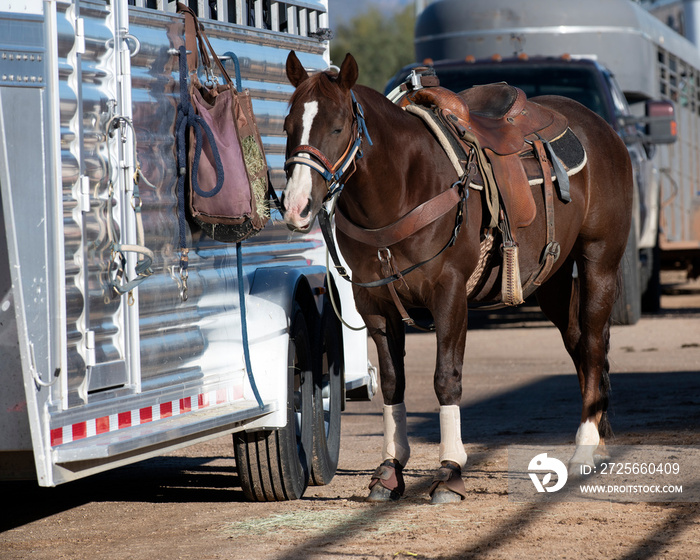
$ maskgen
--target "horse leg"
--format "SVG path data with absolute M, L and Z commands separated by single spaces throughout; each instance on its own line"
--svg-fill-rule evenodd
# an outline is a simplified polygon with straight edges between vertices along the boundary
M 407 433 L 406 409 L 404 400 L 405 388 L 404 354 L 405 348 L 405 335 L 404 326 L 400 316 L 392 309 L 383 314 L 378 311 L 363 315 L 369 334 L 376 344 L 379 360 L 380 382 L 384 402 L 383 407 L 383 424 L 384 430 L 382 456 L 382 462 L 373 474 L 370 484 L 370 493 L 367 500 L 373 502 L 382 502 L 399 499 L 403 495 L 405 488 L 402 472 L 410 457 L 410 449 Z
M 439 453 L 440 467 L 430 489 L 431 500 L 433 504 L 459 502 L 467 497 L 461 473 L 467 462 L 467 457 L 461 437 L 461 417 L 460 404 L 462 393 L 462 371 L 467 329 L 467 309 L 466 292 L 462 283 L 455 282 L 450 291 L 446 286 L 439 286 L 435 291 L 440 297 L 440 308 L 433 312 L 437 336 L 437 355 L 434 382 L 434 389 L 440 405 L 439 419 L 440 423 L 440 448 Z
M 560 330 L 566 348 L 576 367 L 583 402 L 581 420 L 575 439 L 576 449 L 569 463 L 569 471 L 572 475 L 581 473 L 581 465 L 594 466 L 596 460 L 605 455 L 605 437 L 611 432 L 607 416 L 609 381 L 609 319 L 615 299 L 617 286 L 617 269 L 611 270 L 605 259 L 584 258 L 578 259 L 578 278 L 572 278 L 573 259 L 568 261 L 537 293 L 538 300 L 544 313 Z
M 604 255 L 598 259 L 584 257 L 579 268 L 580 287 L 579 310 L 581 332 L 576 363 L 581 389 L 583 404 L 580 425 L 576 434 L 576 450 L 569 463 L 569 471 L 573 474 L 580 474 L 582 465 L 594 467 L 597 459 L 606 454 L 604 438 L 611 432 L 607 416 L 609 382 L 609 362 L 608 358 L 610 334 L 610 318 L 617 294 L 618 284 L 618 267 L 610 267 L 609 262 L 617 262 L 612 258 Z

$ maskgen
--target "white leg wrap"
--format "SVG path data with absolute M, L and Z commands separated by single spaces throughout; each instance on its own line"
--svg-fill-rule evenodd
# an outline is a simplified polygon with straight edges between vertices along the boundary
M 441 406 L 439 415 L 440 423 L 440 462 L 448 460 L 459 464 L 461 468 L 464 468 L 467 462 L 467 453 L 465 452 L 461 437 L 461 413 L 459 405 L 451 405 L 449 406 Z
M 593 421 L 588 420 L 579 426 L 575 437 L 576 449 L 570 461 L 570 465 L 577 465 L 584 464 L 590 466 L 594 466 L 594 455 L 600 440 L 598 429 Z
M 594 422 L 590 420 L 587 420 L 583 423 L 579 426 L 575 439 L 576 446 L 584 445 L 591 446 L 596 446 L 599 444 L 600 440 L 598 429 Z
M 383 410 L 384 437 L 383 454 L 382 460 L 395 459 L 405 468 L 410 456 L 410 448 L 407 435 L 407 420 L 405 403 L 401 403 L 396 405 L 384 405 Z

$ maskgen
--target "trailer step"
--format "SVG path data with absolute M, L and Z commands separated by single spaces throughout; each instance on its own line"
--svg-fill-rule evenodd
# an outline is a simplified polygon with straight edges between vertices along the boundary
M 254 401 L 237 401 L 228 404 L 191 412 L 173 417 L 98 435 L 59 445 L 52 449 L 54 461 L 60 464 L 103 459 L 137 451 L 142 452 L 150 447 L 154 449 L 176 447 L 178 442 L 192 442 L 192 440 L 203 440 L 230 432 L 253 419 L 262 417 L 276 411 L 277 407 L 276 403 L 265 404 L 262 408 Z

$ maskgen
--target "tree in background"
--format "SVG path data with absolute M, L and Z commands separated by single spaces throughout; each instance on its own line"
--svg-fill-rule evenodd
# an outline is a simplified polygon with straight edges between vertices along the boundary
M 389 79 L 403 66 L 414 61 L 414 35 L 415 15 L 413 5 L 409 5 L 399 12 L 387 15 L 374 7 L 367 12 L 352 19 L 349 24 L 340 25 L 334 32 L 335 37 L 331 42 L 331 57 L 332 63 L 339 66 L 348 52 L 354 56 L 359 66 L 359 76 L 358 83 L 371 87 L 382 92 Z

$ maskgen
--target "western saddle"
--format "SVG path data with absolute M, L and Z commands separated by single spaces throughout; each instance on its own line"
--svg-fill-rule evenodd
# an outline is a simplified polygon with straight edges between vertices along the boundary
M 505 305 L 518 305 L 543 282 L 559 255 L 559 245 L 555 240 L 553 179 L 556 179 L 559 198 L 564 202 L 570 201 L 569 180 L 566 168 L 555 154 L 551 143 L 569 133 L 567 119 L 559 113 L 529 100 L 521 89 L 502 83 L 497 83 L 473 87 L 458 94 L 441 87 L 425 87 L 408 92 L 398 103 L 404 108 L 418 114 L 424 107 L 438 117 L 443 126 L 462 147 L 462 161 L 468 160 L 470 153 L 477 158 L 478 170 L 490 216 L 489 228 L 498 227 L 503 239 L 502 301 Z M 543 182 L 547 230 L 545 247 L 539 271 L 522 284 L 520 278 L 516 229 L 529 226 L 537 215 L 531 184 Z

